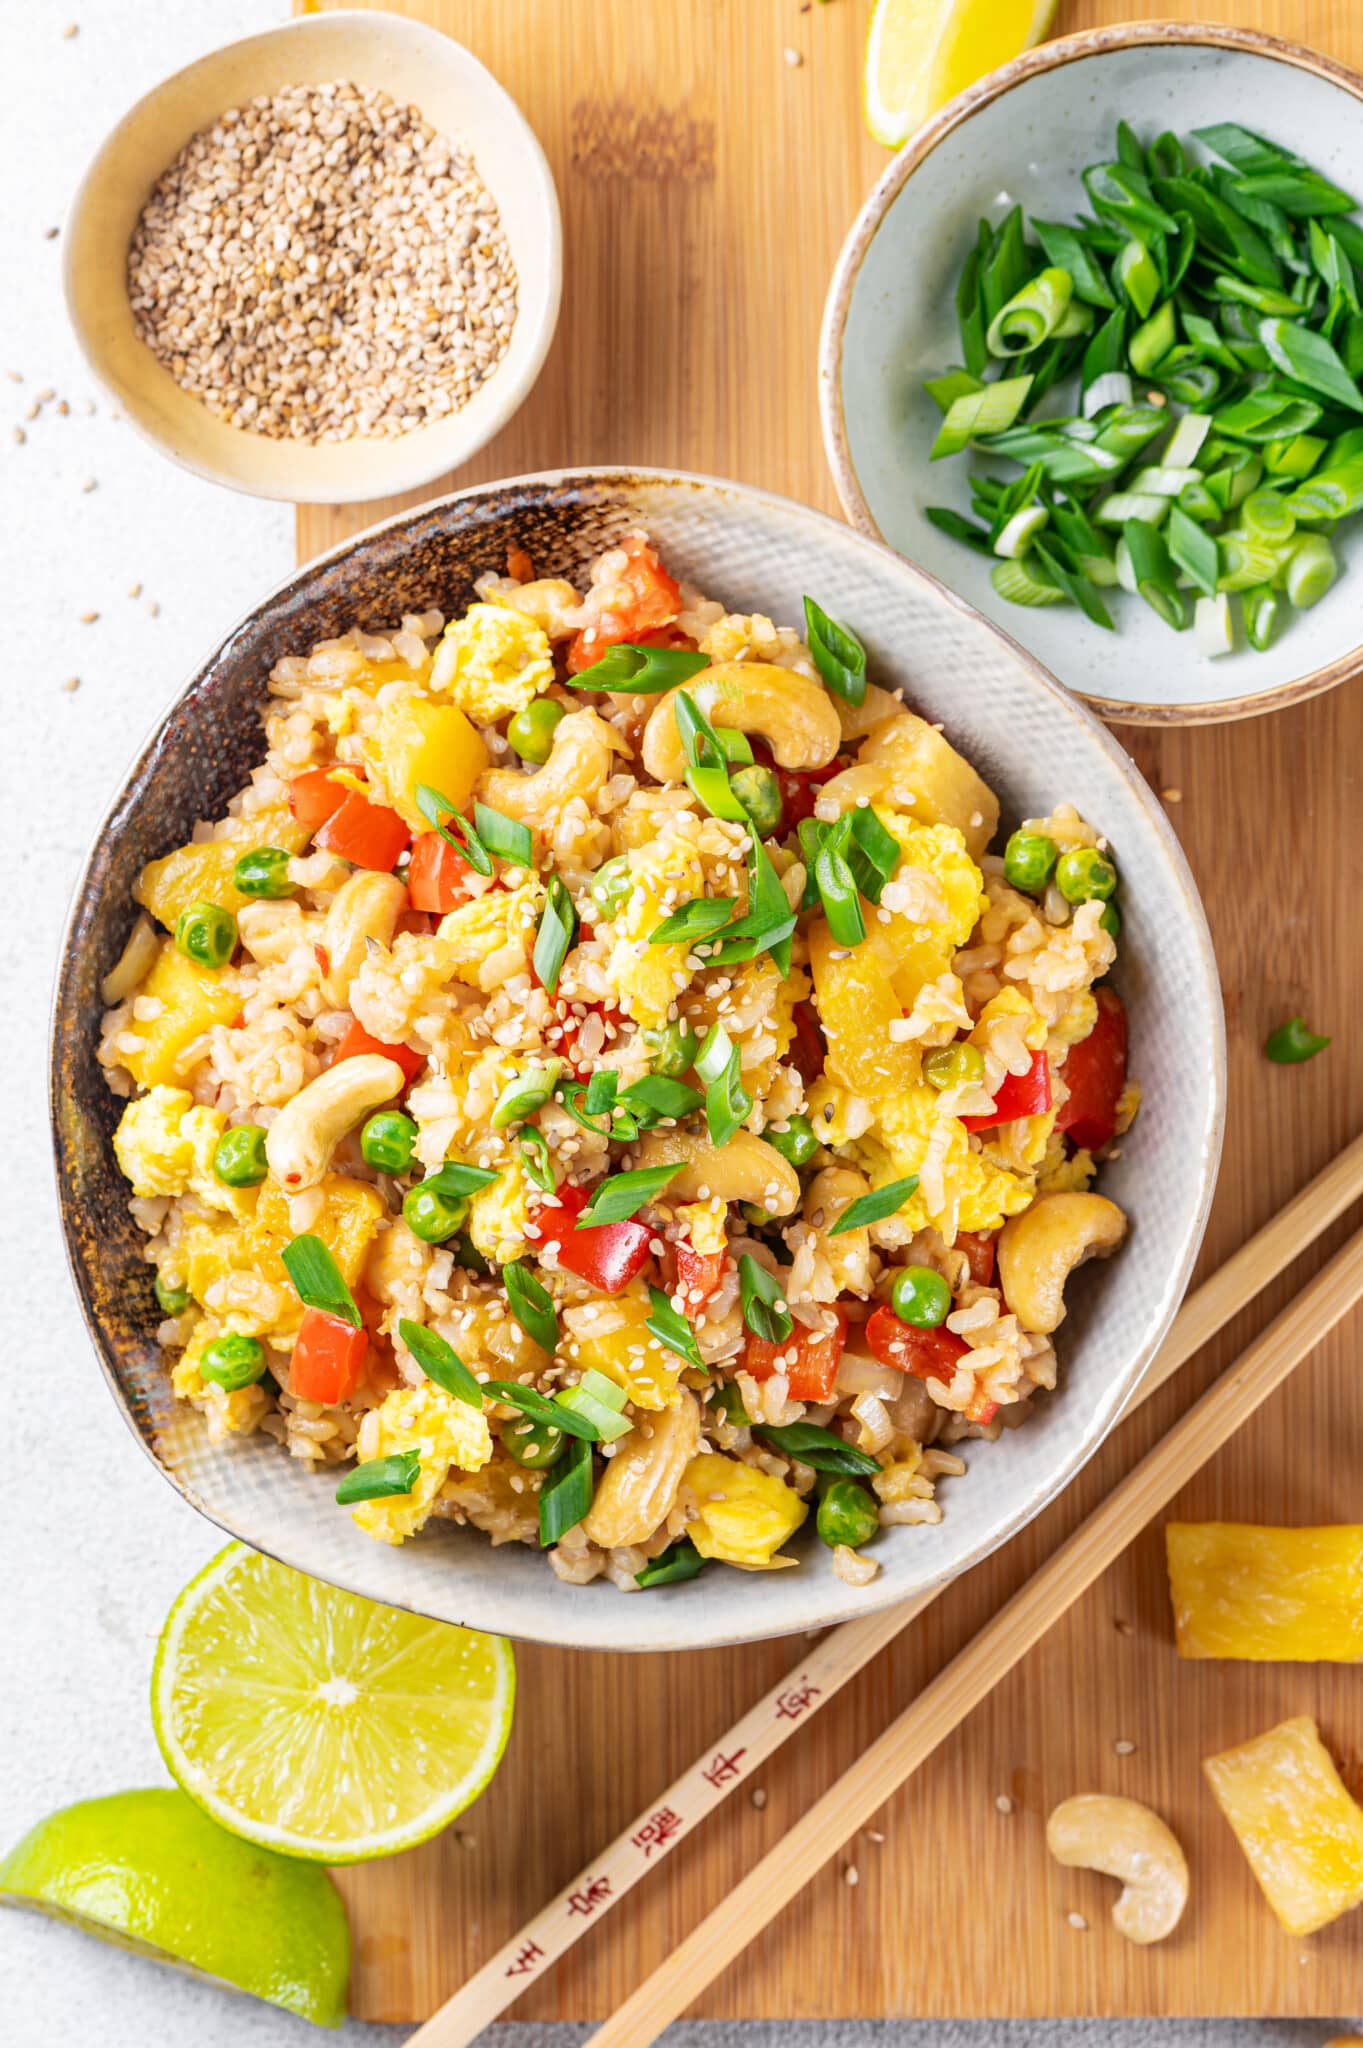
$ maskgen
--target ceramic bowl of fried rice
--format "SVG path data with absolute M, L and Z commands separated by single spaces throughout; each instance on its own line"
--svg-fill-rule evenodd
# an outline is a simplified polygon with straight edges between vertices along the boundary
M 1220 1148 L 1225 1053 L 1216 967 L 1196 891 L 1168 822 L 1119 744 L 1017 645 L 924 574 L 823 515 L 745 487 L 667 472 L 597 470 L 485 485 L 398 515 L 294 573 L 240 623 L 184 688 L 124 782 L 77 889 L 56 997 L 51 1090 L 62 1215 L 73 1276 L 103 1372 L 137 1440 L 188 1501 L 230 1534 L 306 1572 L 386 1603 L 532 1640 L 615 1649 L 697 1648 L 823 1627 L 922 1593 L 975 1563 L 1036 1514 L 1102 1441 L 1170 1324 L 1199 1247 Z

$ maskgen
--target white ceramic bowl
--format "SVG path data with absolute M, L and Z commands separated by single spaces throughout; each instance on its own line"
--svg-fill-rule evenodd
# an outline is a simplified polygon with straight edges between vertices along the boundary
M 140 1439 L 184 1496 L 229 1532 L 301 1569 L 382 1601 L 525 1638 L 609 1649 L 691 1649 L 826 1626 L 920 1593 L 978 1560 L 1031 1518 L 1096 1448 L 1161 1339 L 1189 1277 L 1211 1194 L 1220 1141 L 1225 1053 L 1217 976 L 1203 914 L 1177 840 L 1139 773 L 1105 729 L 1025 653 L 919 570 L 828 518 L 742 486 L 669 473 L 604 471 L 493 483 L 397 516 L 295 572 L 237 625 L 184 690 L 132 772 L 98 839 L 76 897 L 54 1017 L 53 1110 L 61 1204 L 75 1282 L 111 1388 Z M 1110 837 L 1123 873 L 1123 949 L 1117 978 L 1130 1013 L 1133 1069 L 1145 1081 L 1145 1107 L 1102 1182 L 1132 1217 L 1131 1237 L 1118 1256 L 1073 1281 L 1059 1341 L 1060 1387 L 1015 1434 L 962 1447 L 969 1474 L 942 1484 L 943 1524 L 887 1530 L 874 1549 L 883 1571 L 866 1590 L 844 1585 L 809 1527 L 798 1541 L 799 1569 L 753 1574 L 713 1567 L 692 1583 L 627 1598 L 606 1583 L 564 1586 L 535 1551 L 436 1524 L 398 1551 L 366 1539 L 332 1500 L 333 1486 L 260 1437 L 214 1444 L 194 1410 L 170 1400 L 147 1269 L 108 1139 L 119 1110 L 98 1069 L 99 980 L 121 950 L 133 915 L 130 887 L 143 862 L 183 841 L 194 820 L 221 807 L 260 757 L 257 714 L 271 663 L 357 621 L 373 629 L 434 602 L 449 612 L 471 599 L 473 577 L 520 543 L 547 572 L 579 577 L 594 554 L 637 526 L 649 531 L 672 570 L 738 610 L 798 623 L 804 592 L 820 595 L 865 638 L 874 678 L 941 723 L 1000 794 L 1004 830 L 1069 798 Z
M 1343 522 L 1336 538 L 1345 567 L 1334 589 L 1310 612 L 1292 615 L 1270 650 L 1200 658 L 1191 632 L 1171 633 L 1138 598 L 1112 592 L 1118 632 L 1109 634 L 1068 605 L 1032 611 L 1005 601 L 992 589 L 989 563 L 938 531 L 923 515 L 929 504 L 969 511 L 968 473 L 981 459 L 927 460 L 941 416 L 921 381 L 961 359 L 953 302 L 956 282 L 979 217 L 997 219 L 1016 200 L 1030 216 L 1064 220 L 1082 210 L 1081 171 L 1113 154 L 1116 121 L 1123 116 L 1143 139 L 1169 127 L 1182 135 L 1220 119 L 1239 120 L 1290 146 L 1363 199 L 1363 79 L 1321 55 L 1250 31 L 1208 24 L 1143 23 L 1089 31 L 1044 46 L 997 70 L 951 102 L 888 164 L 847 238 L 828 293 L 820 357 L 820 400 L 826 450 L 844 508 L 852 522 L 939 577 L 1036 654 L 1061 680 L 1109 717 L 1151 722 L 1196 722 L 1268 710 L 1340 683 L 1363 662 L 1359 627 L 1363 521 Z M 1041 412 L 1062 409 L 1054 394 Z
M 105 140 L 76 192 L 64 240 L 64 289 L 75 334 L 93 372 L 140 431 L 175 461 L 208 479 L 257 496 L 307 503 L 361 502 L 425 487 L 469 460 L 514 414 L 535 382 L 555 332 L 561 292 L 561 223 L 553 177 L 538 140 L 514 101 L 467 48 L 428 26 L 392 13 L 356 9 L 302 17 L 273 30 L 225 46 L 170 77 L 139 101 Z M 126 255 L 139 213 L 157 179 L 192 136 L 229 108 L 288 86 L 342 80 L 385 90 L 398 104 L 414 104 L 437 131 L 466 145 L 498 206 L 518 278 L 517 313 L 509 348 L 493 373 L 458 413 L 394 439 L 358 439 L 315 446 L 245 432 L 218 421 L 200 401 L 181 389 L 136 334 L 126 288 Z

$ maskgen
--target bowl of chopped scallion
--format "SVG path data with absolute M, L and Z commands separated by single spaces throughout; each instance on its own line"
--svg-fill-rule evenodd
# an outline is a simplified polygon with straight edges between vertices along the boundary
M 1335 685 L 1363 666 L 1357 595 L 1363 575 L 1363 80 L 1316 52 L 1224 26 L 1144 23 L 1087 32 L 1032 51 L 964 92 L 907 144 L 876 185 L 844 246 L 826 307 L 820 371 L 825 443 L 847 516 L 977 605 L 1108 717 L 1190 723 L 1268 710 Z

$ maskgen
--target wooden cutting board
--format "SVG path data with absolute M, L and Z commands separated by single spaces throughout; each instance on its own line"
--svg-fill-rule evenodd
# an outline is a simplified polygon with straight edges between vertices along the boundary
M 705 2014 L 784 2018 L 849 2015 L 1340 2014 L 1363 2005 L 1359 1915 L 1306 1942 L 1280 1933 L 1201 1782 L 1199 1758 L 1295 1712 L 1313 1711 L 1363 1790 L 1363 1674 L 1327 1668 L 1179 1665 L 1173 1652 L 1159 1530 L 1153 1527 L 888 1808 L 873 1839 L 855 1841 L 704 2000 Z M 658 462 L 736 477 L 836 512 L 815 411 L 815 352 L 824 288 L 844 232 L 885 159 L 858 120 L 863 0 L 403 0 L 401 7 L 468 43 L 515 95 L 541 137 L 559 181 L 567 274 L 559 335 L 537 389 L 512 424 L 452 484 L 580 462 Z M 1164 793 L 1203 890 L 1221 963 L 1230 1039 L 1230 1114 L 1220 1186 L 1202 1263 L 1205 1271 L 1273 1213 L 1356 1130 L 1362 1096 L 1363 698 L 1355 682 L 1298 709 L 1231 727 L 1121 733 L 1153 788 Z M 501 1776 L 461 1827 L 422 1851 L 342 1876 L 357 1932 L 356 2011 L 375 2020 L 422 2018 L 795 1659 L 783 1643 L 669 1659 L 521 1650 L 518 1722 Z M 772 1764 L 760 1812 L 742 1794 L 522 2001 L 520 2017 L 592 2018 L 611 2010 L 1054 1546 L 1292 1290 L 1282 1284 L 1104 1448 L 1062 1501 L 946 1597 Z M 1363 1421 L 1355 1329 L 1330 1341 L 1175 1505 L 1178 1515 L 1296 1521 L 1363 1518 Z M 1048 1863 L 1043 1817 L 1063 1795 L 1115 1789 L 1153 1802 L 1185 1841 L 1196 1882 L 1178 1937 L 1149 1952 L 1129 1947 L 1107 1925 L 1108 1883 Z M 1202 1 L 1202 13 L 1294 37 L 1363 65 L 1360 0 Z M 1300 1008 L 1336 1037 L 1329 1053 L 1302 1069 L 1274 1069 L 1259 1050 L 1268 1027 Z M 299 553 L 310 557 L 390 507 L 301 509 Z M 1122 17 L 1118 0 L 1063 0 L 1057 33 Z

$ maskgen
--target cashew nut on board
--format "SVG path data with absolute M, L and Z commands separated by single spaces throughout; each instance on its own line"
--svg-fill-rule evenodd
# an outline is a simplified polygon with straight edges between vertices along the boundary
M 1052 1856 L 1064 1866 L 1091 1869 L 1120 1880 L 1124 1887 L 1111 1912 L 1112 1924 L 1129 1941 L 1144 1946 L 1166 1938 L 1176 1926 L 1189 1896 L 1189 1874 L 1182 1848 L 1166 1823 L 1147 1806 L 1125 1797 L 1093 1794 L 1070 1797 L 1051 1811 L 1045 1836 Z

